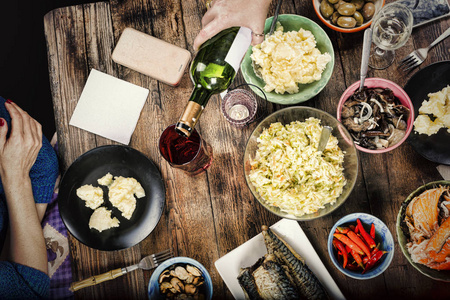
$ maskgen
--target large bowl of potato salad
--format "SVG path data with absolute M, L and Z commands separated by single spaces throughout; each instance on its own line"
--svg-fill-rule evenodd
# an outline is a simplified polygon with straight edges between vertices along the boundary
M 327 215 L 343 204 L 352 191 L 356 181 L 358 172 L 358 154 L 350 135 L 344 126 L 331 115 L 321 110 L 309 107 L 299 106 L 293 106 L 276 111 L 263 120 L 255 129 L 248 140 L 244 156 L 244 173 L 249 188 L 256 199 L 267 209 L 280 217 L 302 221 L 315 219 Z M 333 129 L 324 151 L 317 150 L 323 126 L 328 126 Z
M 259 97 L 264 98 L 263 91 L 269 102 L 287 105 L 304 102 L 316 96 L 328 83 L 334 68 L 334 52 L 332 44 L 327 34 L 318 24 L 307 18 L 298 15 L 285 14 L 278 16 L 276 27 L 272 35 L 268 34 L 273 17 L 267 19 L 265 23 L 265 31 L 266 35 L 264 41 L 260 44 L 249 48 L 241 64 L 241 68 L 244 79 Z

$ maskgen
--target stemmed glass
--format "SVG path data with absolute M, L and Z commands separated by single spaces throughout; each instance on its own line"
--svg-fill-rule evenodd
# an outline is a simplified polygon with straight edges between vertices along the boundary
M 391 65 L 394 60 L 395 56 L 394 50 L 403 46 L 411 35 L 413 23 L 413 16 L 411 11 L 405 6 L 394 2 L 383 7 L 373 18 L 371 27 L 373 32 L 372 40 L 376 46 L 372 52 L 369 61 L 369 66 L 374 69 L 384 69 Z

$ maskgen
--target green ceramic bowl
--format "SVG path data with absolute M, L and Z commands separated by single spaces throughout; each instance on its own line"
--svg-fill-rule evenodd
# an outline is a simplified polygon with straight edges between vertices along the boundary
M 446 270 L 440 270 L 442 271 L 431 269 L 424 265 L 416 263 L 413 261 L 406 247 L 407 242 L 407 237 L 403 233 L 401 228 L 402 214 L 407 207 L 403 205 L 398 214 L 397 219 L 396 227 L 398 242 L 402 251 L 404 255 L 411 265 L 415 268 L 421 273 L 435 280 L 450 282 L 450 271 Z M 415 197 L 427 190 L 435 188 L 441 185 L 444 186 L 450 186 L 450 181 L 434 181 L 436 182 L 431 182 L 420 187 L 409 195 L 404 202 L 407 203 L 411 201 Z
M 331 56 L 331 60 L 327 65 L 322 74 L 322 78 L 318 81 L 308 84 L 302 84 L 298 93 L 294 94 L 285 93 L 283 94 L 278 94 L 274 92 L 266 93 L 268 101 L 279 104 L 288 105 L 304 102 L 316 96 L 326 85 L 330 79 L 333 71 L 335 60 L 333 46 L 328 36 L 322 28 L 316 23 L 308 18 L 297 15 L 287 14 L 279 15 L 277 20 L 284 27 L 284 31 L 297 31 L 301 28 L 311 31 L 315 37 L 317 45 L 316 46 L 320 51 L 322 53 L 328 52 Z M 247 52 L 242 62 L 241 67 L 242 73 L 244 78 L 247 83 L 255 85 L 263 89 L 265 85 L 263 80 L 256 76 L 254 72 L 250 56 L 252 53 L 252 47 L 250 47 Z M 273 17 L 266 19 L 264 32 L 268 34 Z M 259 96 L 263 98 L 265 97 L 259 89 L 250 85 L 253 91 Z

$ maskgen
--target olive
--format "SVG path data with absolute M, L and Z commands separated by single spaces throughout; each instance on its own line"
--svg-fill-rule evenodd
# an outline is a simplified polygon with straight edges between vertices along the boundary
M 337 24 L 337 20 L 341 15 L 336 11 L 335 11 L 332 16 L 331 19 L 331 23 L 336 25 Z
M 355 5 L 350 3 L 344 3 L 346 4 L 341 4 L 338 9 L 338 11 L 341 15 L 346 16 L 351 16 L 355 13 L 356 9 Z
M 364 7 L 365 1 L 363 0 L 352 0 L 351 2 L 354 6 L 355 4 L 356 10 L 358 10 L 362 9 L 363 5 Z
M 336 4 L 339 0 L 329 0 L 327 1 L 331 4 Z
M 334 10 L 331 4 L 326 0 L 322 0 L 320 6 L 320 10 L 322 14 L 323 17 L 327 19 L 333 14 Z
M 365 4 L 361 12 L 362 14 L 362 15 L 366 21 L 371 20 L 375 12 L 375 6 L 374 4 L 369 2 Z
M 364 23 L 364 19 L 362 15 L 359 11 L 356 11 L 353 16 L 353 17 L 356 21 L 356 25 L 359 26 L 360 26 Z
M 334 4 L 334 8 L 337 10 L 341 4 L 343 4 L 347 3 L 347 2 L 343 0 L 339 0 L 338 2 Z
M 342 16 L 337 19 L 337 25 L 344 28 L 351 28 L 355 27 L 356 23 L 356 20 L 352 17 Z

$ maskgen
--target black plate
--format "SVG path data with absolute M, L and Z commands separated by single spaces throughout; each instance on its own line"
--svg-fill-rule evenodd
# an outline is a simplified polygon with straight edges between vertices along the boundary
M 405 86 L 404 89 L 410 97 L 413 104 L 416 118 L 419 114 L 418 111 L 423 101 L 428 99 L 428 94 L 438 92 L 450 84 L 450 61 L 443 61 L 429 65 L 412 76 Z M 450 165 L 450 134 L 445 128 L 441 128 L 438 133 L 430 136 L 423 134 L 418 134 L 413 130 L 408 138 L 408 141 L 418 153 L 427 159 L 434 162 L 443 164 Z
M 150 234 L 159 222 L 165 203 L 165 190 L 161 175 L 155 164 L 140 152 L 132 148 L 118 145 L 111 145 L 95 148 L 85 153 L 75 160 L 65 173 L 60 184 L 58 200 L 61 218 L 71 234 L 82 243 L 95 249 L 112 251 L 128 248 L 140 242 Z M 130 220 L 122 217 L 121 212 L 110 203 L 107 196 L 107 188 L 98 184 L 97 180 L 109 172 L 114 176 L 133 177 L 141 184 L 145 191 L 146 196 L 137 200 L 136 208 Z M 88 225 L 93 210 L 85 206 L 85 202 L 76 196 L 76 189 L 86 184 L 103 187 L 105 201 L 103 205 L 112 211 L 112 215 L 118 218 L 120 222 L 119 227 L 113 228 L 100 232 L 95 229 L 90 229 Z

